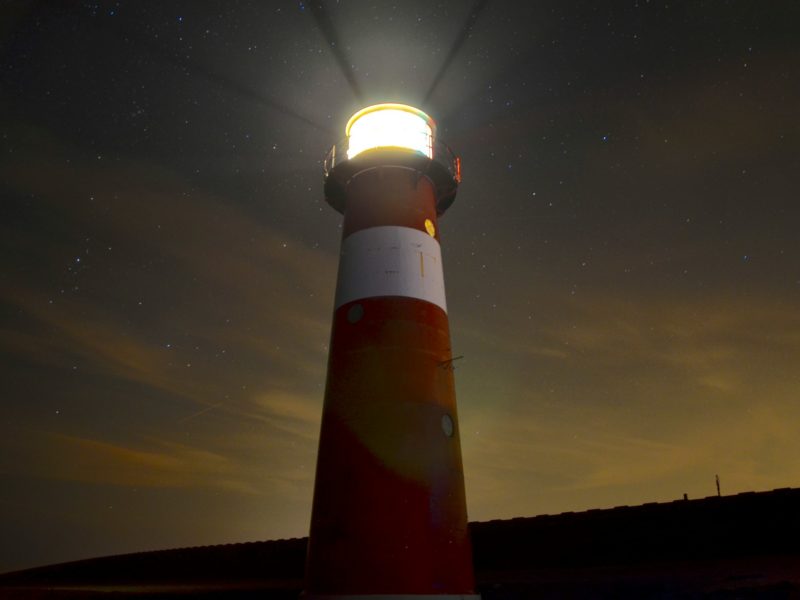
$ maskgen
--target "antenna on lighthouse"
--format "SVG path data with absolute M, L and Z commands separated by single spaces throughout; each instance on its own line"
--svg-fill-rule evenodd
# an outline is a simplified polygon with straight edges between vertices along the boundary
M 461 176 L 459 159 L 437 138 L 435 121 L 421 110 L 402 104 L 381 104 L 358 111 L 346 124 L 346 139 L 333 148 L 324 162 L 326 201 L 344 216 L 344 220 L 306 567 L 305 598 L 320 599 L 368 597 L 395 600 L 406 598 L 476 598 L 467 516 L 452 364 L 457 358 L 452 354 L 444 284 L 438 219 L 453 202 Z

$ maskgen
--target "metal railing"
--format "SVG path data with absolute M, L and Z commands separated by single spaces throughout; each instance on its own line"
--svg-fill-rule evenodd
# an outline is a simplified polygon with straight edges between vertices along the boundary
M 461 168 L 460 159 L 452 150 L 449 146 L 440 140 L 431 137 L 429 145 L 431 153 L 431 160 L 435 161 L 444 167 L 453 178 L 457 184 L 461 184 Z M 336 166 L 348 160 L 349 138 L 344 138 L 335 144 L 326 155 L 323 162 L 323 168 L 326 178 Z M 409 152 L 414 152 L 414 150 L 409 150 Z

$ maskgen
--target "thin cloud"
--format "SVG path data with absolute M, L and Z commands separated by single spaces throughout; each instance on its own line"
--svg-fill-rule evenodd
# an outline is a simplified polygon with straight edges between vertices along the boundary
M 134 488 L 139 487 L 179 488 L 194 487 L 219 488 L 234 492 L 251 494 L 256 492 L 252 485 L 241 477 L 235 461 L 218 453 L 187 445 L 161 440 L 152 440 L 146 445 L 135 446 L 118 444 L 90 438 L 51 433 L 37 434 L 31 434 L 45 447 L 29 464 L 28 474 L 45 478 Z

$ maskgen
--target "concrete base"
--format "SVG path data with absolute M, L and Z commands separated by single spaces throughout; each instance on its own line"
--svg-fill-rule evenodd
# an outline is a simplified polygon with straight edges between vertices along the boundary
M 353 595 L 324 595 L 308 594 L 304 592 L 301 595 L 301 600 L 481 600 L 480 594 L 377 594 Z

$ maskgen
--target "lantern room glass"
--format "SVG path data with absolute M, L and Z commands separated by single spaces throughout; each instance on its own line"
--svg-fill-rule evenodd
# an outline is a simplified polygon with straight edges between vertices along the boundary
M 349 160 L 370 149 L 386 147 L 403 148 L 418 152 L 430 158 L 433 157 L 433 143 L 434 127 L 432 119 L 421 111 L 410 106 L 395 104 L 384 104 L 365 108 L 354 115 L 347 124 L 348 148 L 347 155 Z

